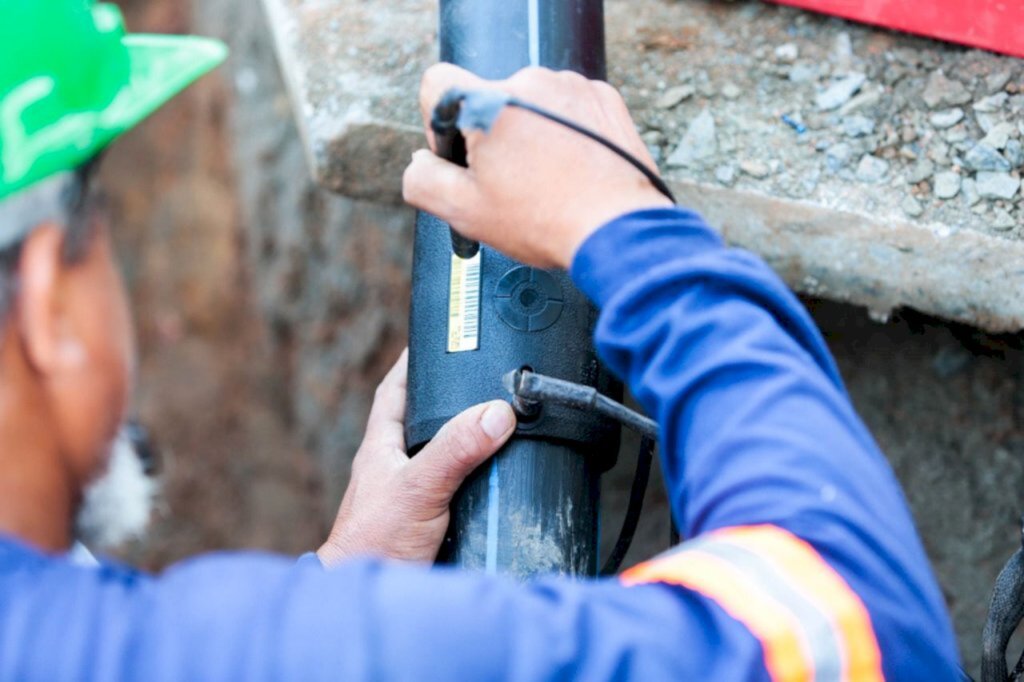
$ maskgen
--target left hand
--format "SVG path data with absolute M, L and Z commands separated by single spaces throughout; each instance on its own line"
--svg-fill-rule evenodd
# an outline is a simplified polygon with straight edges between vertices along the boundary
M 377 389 L 364 440 L 353 462 L 351 479 L 329 538 L 317 553 L 324 566 L 331 567 L 352 556 L 365 555 L 413 561 L 431 561 L 435 559 L 449 524 L 449 506 L 454 495 L 468 475 L 504 445 L 516 428 L 515 414 L 506 402 L 496 401 L 470 408 L 447 423 L 429 444 L 412 459 L 405 451 L 404 422 L 408 360 L 405 352 Z

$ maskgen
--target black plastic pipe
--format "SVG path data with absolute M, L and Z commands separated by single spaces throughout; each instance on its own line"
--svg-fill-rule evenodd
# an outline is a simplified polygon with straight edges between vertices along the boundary
M 410 335 L 410 368 L 406 436 L 411 453 L 420 449 L 453 415 L 478 402 L 507 398 L 501 378 L 510 371 L 527 366 L 542 374 L 591 386 L 616 398 L 622 389 L 600 365 L 591 341 L 597 312 L 563 272 L 544 271 L 523 266 L 484 246 L 469 260 L 454 255 L 447 225 L 431 215 L 419 214 L 415 237 Z M 508 445 L 466 483 L 453 504 L 452 523 L 439 560 L 471 568 L 526 577 L 542 573 L 596 575 L 598 568 L 599 475 L 613 464 L 619 448 L 619 426 L 607 419 L 558 405 L 545 405 L 534 417 L 523 422 Z M 606 75 L 602 0 L 440 0 L 440 57 L 487 78 L 504 78 L 528 65 L 574 70 L 595 79 Z

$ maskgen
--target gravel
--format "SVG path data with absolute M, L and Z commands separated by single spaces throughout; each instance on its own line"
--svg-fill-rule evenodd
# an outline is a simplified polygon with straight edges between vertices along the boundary
M 754 178 L 761 179 L 767 178 L 771 173 L 771 167 L 765 162 L 758 160 L 744 160 L 740 162 L 740 170 L 745 174 Z
M 1017 225 L 1017 221 L 1010 214 L 1006 209 L 997 209 L 992 221 L 992 228 L 999 230 L 1009 230 L 1013 228 Z
M 942 70 L 936 70 L 931 75 L 922 96 L 925 102 L 930 108 L 934 109 L 965 104 L 971 101 L 972 97 L 970 93 L 960 81 L 948 79 Z
M 1016 196 L 1021 186 L 1021 179 L 1012 177 L 1009 173 L 993 172 L 982 172 L 978 174 L 976 182 L 978 194 L 983 198 L 1010 200 Z
M 905 214 L 911 217 L 920 217 L 924 212 L 924 206 L 912 196 L 907 195 L 901 204 L 901 208 Z
M 996 172 L 1009 172 L 1011 168 L 1010 162 L 1000 154 L 998 150 L 989 144 L 985 143 L 979 143 L 972 148 L 963 159 L 968 167 L 975 171 Z
M 885 160 L 872 155 L 864 155 L 858 165 L 856 173 L 857 178 L 863 182 L 875 184 L 882 181 L 888 173 L 889 169 L 889 162 Z
M 667 165 L 671 167 L 702 167 L 703 162 L 715 156 L 718 149 L 715 121 L 709 109 L 705 109 L 691 123 L 680 144 L 667 160 Z
M 946 200 L 954 198 L 960 193 L 962 184 L 962 178 L 958 173 L 950 171 L 940 173 L 935 176 L 934 189 L 934 194 L 940 199 Z
M 932 126 L 938 129 L 947 129 L 961 122 L 965 116 L 964 110 L 960 108 L 955 108 L 949 110 L 937 112 L 931 115 L 929 119 Z
M 658 100 L 655 106 L 662 109 L 670 109 L 674 107 L 693 96 L 696 92 L 696 88 L 690 84 L 686 84 L 673 87 L 665 91 L 663 95 Z
M 845 104 L 860 90 L 867 80 L 866 74 L 861 73 L 853 73 L 834 82 L 816 96 L 815 101 L 818 109 L 822 111 L 831 111 L 839 108 Z

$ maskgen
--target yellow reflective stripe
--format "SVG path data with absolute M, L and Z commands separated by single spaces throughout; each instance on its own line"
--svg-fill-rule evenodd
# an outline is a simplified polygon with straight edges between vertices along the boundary
M 712 599 L 761 641 L 768 673 L 773 681 L 836 680 L 854 682 L 883 680 L 880 652 L 866 608 L 849 586 L 807 543 L 775 525 L 723 529 L 684 544 L 679 550 L 641 565 L 623 574 L 622 581 L 628 585 L 657 582 L 681 585 Z

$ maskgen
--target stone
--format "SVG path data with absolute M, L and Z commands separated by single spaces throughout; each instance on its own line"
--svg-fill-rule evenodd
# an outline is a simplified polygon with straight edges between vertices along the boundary
M 937 129 L 943 130 L 951 127 L 957 124 L 964 119 L 965 113 L 960 107 L 934 113 L 928 118 L 931 125 Z
M 934 193 L 936 197 L 946 200 L 954 198 L 960 193 L 962 185 L 962 178 L 958 173 L 952 172 L 944 172 L 936 175 L 934 183 Z
M 901 203 L 901 208 L 905 214 L 911 217 L 920 217 L 924 212 L 924 208 L 919 201 L 912 196 L 907 195 Z
M 835 144 L 829 147 L 826 151 L 826 162 L 830 170 L 834 173 L 847 166 L 852 158 L 853 150 L 851 146 L 845 142 Z
M 705 161 L 716 155 L 718 147 L 715 121 L 709 109 L 704 109 L 690 124 L 680 144 L 667 160 L 667 165 L 671 167 L 685 167 L 694 168 L 702 166 Z
M 819 73 L 819 69 L 817 65 L 809 63 L 800 63 L 794 65 L 790 70 L 788 76 L 789 80 L 794 83 L 806 83 L 817 79 Z
M 962 197 L 965 204 L 969 207 L 975 206 L 981 202 L 981 197 L 978 192 L 975 180 L 969 178 L 963 180 L 961 188 Z
M 735 167 L 727 164 L 718 167 L 715 171 L 715 177 L 720 183 L 726 186 L 730 186 L 734 184 L 737 175 Z
M 864 137 L 871 134 L 875 131 L 876 125 L 875 120 L 859 115 L 854 115 L 843 118 L 841 124 L 841 128 L 846 136 L 854 138 Z
M 1005 89 L 1012 77 L 1012 72 L 1008 70 L 989 74 L 985 80 L 985 89 L 986 93 L 996 93 Z
M 913 165 L 908 172 L 906 181 L 910 184 L 915 185 L 928 179 L 934 174 L 935 168 L 933 163 L 927 159 L 922 159 Z
M 822 111 L 831 111 L 837 109 L 850 100 L 863 86 L 867 80 L 866 75 L 859 73 L 854 73 L 837 80 L 816 96 L 816 107 Z
M 747 175 L 759 179 L 763 179 L 769 176 L 772 172 L 770 166 L 762 161 L 756 160 L 742 160 L 739 165 L 741 171 Z
M 972 96 L 963 84 L 958 81 L 947 78 L 941 70 L 936 70 L 931 75 L 922 96 L 926 104 L 932 109 L 946 108 L 964 104 L 972 100 Z
M 667 89 L 658 99 L 654 106 L 661 109 L 671 109 L 694 95 L 696 90 L 695 86 L 688 84 L 684 84 Z
M 990 114 L 979 112 L 975 112 L 975 119 L 982 131 L 987 134 L 994 126 L 1003 121 L 1003 118 L 994 114 Z
M 1020 168 L 1024 167 L 1024 144 L 1018 139 L 1010 139 L 1007 144 L 1003 153 L 1004 157 L 1008 160 L 1012 168 Z
M 857 178 L 863 182 L 874 184 L 882 181 L 887 174 L 889 169 L 889 162 L 885 160 L 869 154 L 863 156 L 857 167 L 856 174 Z
M 839 115 L 844 116 L 859 110 L 869 108 L 878 104 L 881 100 L 883 92 L 882 88 L 872 88 L 864 90 L 851 99 L 838 110 Z
M 977 176 L 976 184 L 978 193 L 982 198 L 1011 200 L 1016 196 L 1021 186 L 1021 179 L 1013 178 L 1009 173 L 989 172 L 980 172 Z
M 845 70 L 849 69 L 854 56 L 851 37 L 846 31 L 837 34 L 835 40 L 831 57 L 832 60 L 840 70 Z
M 990 225 L 994 229 L 1002 231 L 1010 230 L 1016 226 L 1017 222 L 1006 209 L 997 209 Z
M 984 98 L 974 103 L 973 108 L 975 111 L 983 113 L 995 113 L 1001 111 L 1007 102 L 1009 95 L 1004 92 Z
M 986 144 L 979 143 L 972 148 L 964 158 L 966 165 L 973 170 L 977 171 L 998 172 L 1007 172 L 1011 170 L 1010 164 L 1008 160 L 1000 154 L 997 150 Z
M 992 127 L 988 132 L 986 136 L 980 143 L 991 147 L 997 150 L 1001 150 L 1005 148 L 1010 139 L 1011 135 L 1015 134 L 1016 130 L 1014 125 L 1004 121 Z
M 742 93 L 742 89 L 734 83 L 728 82 L 721 87 L 721 93 L 724 98 L 728 100 L 734 100 L 739 98 Z
M 794 43 L 786 43 L 776 47 L 774 53 L 777 61 L 784 63 L 793 63 L 799 58 L 799 47 Z

